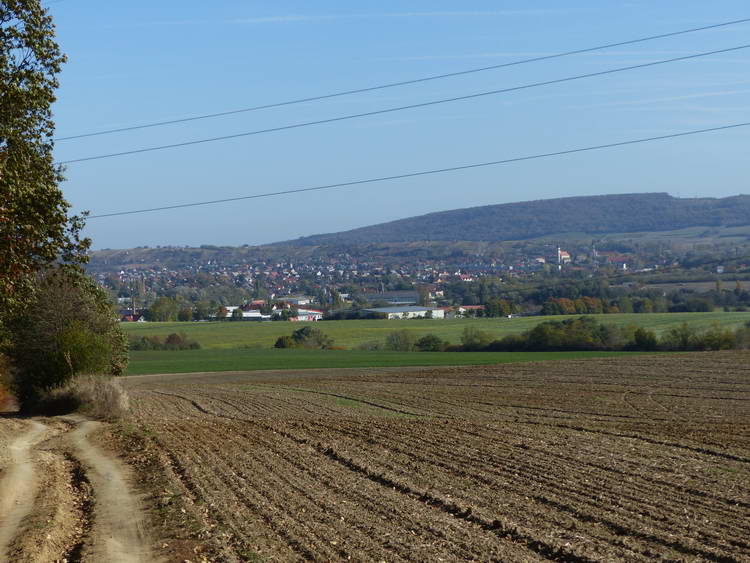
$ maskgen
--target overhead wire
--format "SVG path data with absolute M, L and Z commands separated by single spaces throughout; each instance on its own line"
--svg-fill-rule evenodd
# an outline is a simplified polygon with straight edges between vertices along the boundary
M 750 126 L 750 121 L 727 125 L 662 135 L 557 151 L 472 164 L 384 176 L 359 180 L 283 190 L 258 194 L 196 202 L 168 205 L 142 209 L 90 215 L 91 219 L 140 214 L 152 212 L 211 205 L 247 200 L 273 197 L 283 195 L 349 187 L 380 182 L 432 175 L 506 164 L 605 149 L 701 134 Z
M 419 108 L 523 90 L 538 87 L 568 82 L 671 63 L 750 48 L 750 43 L 740 46 L 710 51 L 611 69 L 517 86 L 412 104 L 335 117 L 233 134 L 123 151 L 60 161 L 55 164 L 62 165 L 144 153 L 208 143 L 287 130 L 337 122 Z
M 482 72 L 592 52 L 610 48 L 630 45 L 687 34 L 750 22 L 750 17 L 709 25 L 596 46 L 529 58 L 498 64 L 400 81 L 290 100 L 259 105 L 255 106 L 176 119 L 160 121 L 138 125 L 115 128 L 55 138 L 54 141 L 63 141 L 130 131 L 220 117 L 322 100 L 420 83 Z

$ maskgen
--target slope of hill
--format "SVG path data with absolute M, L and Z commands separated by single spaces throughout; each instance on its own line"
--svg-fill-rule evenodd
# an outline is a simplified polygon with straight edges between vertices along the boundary
M 468 208 L 433 213 L 360 228 L 340 233 L 314 235 L 283 243 L 301 246 L 382 242 L 440 241 L 495 241 L 522 240 L 563 233 L 584 233 L 591 234 L 671 231 L 693 227 L 727 227 L 750 225 L 750 196 L 745 195 L 723 198 L 679 199 L 664 193 L 646 193 L 562 198 Z

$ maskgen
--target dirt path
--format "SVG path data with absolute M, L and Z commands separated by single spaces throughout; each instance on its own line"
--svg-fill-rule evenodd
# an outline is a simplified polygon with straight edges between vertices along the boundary
M 144 532 L 143 519 L 139 500 L 131 491 L 124 476 L 124 468 L 120 463 L 92 444 L 88 439 L 89 434 L 98 427 L 101 423 L 86 420 L 79 423 L 78 427 L 71 433 L 70 438 L 75 454 L 87 469 L 88 478 L 93 487 L 95 496 L 94 523 L 89 545 L 84 551 L 85 560 L 119 563 L 143 563 L 152 560 L 149 545 Z
M 29 430 L 16 439 L 9 447 L 10 459 L 7 471 L 0 482 L 0 560 L 8 560 L 7 552 L 10 543 L 16 535 L 22 522 L 32 512 L 37 480 L 31 452 L 33 446 L 42 439 L 46 428 L 41 422 L 31 421 Z
M 7 417 L 0 419 L 0 562 L 33 563 L 56 561 L 131 563 L 146 563 L 153 560 L 144 528 L 139 498 L 132 492 L 127 480 L 125 466 L 105 450 L 93 444 L 90 435 L 100 427 L 100 423 L 77 417 L 34 419 Z

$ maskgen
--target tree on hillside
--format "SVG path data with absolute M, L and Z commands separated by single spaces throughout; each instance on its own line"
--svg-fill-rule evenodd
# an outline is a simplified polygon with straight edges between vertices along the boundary
M 80 237 L 83 222 L 82 218 L 68 216 L 70 205 L 64 198 L 59 186 L 63 178 L 60 167 L 53 164 L 53 136 L 54 130 L 51 109 L 58 83 L 56 78 L 65 59 L 55 41 L 52 19 L 38 0 L 7 0 L 0 3 L 0 311 L 6 316 L 12 308 L 20 306 L 31 297 L 34 273 L 58 261 L 73 264 L 84 262 L 89 241 Z

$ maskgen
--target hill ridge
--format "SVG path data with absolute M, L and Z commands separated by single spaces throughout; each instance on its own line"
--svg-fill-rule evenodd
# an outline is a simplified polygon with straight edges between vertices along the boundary
M 531 239 L 559 233 L 588 233 L 592 234 L 655 231 L 669 231 L 698 226 L 719 227 L 750 225 L 750 195 L 740 195 L 721 198 L 676 198 L 665 192 L 652 192 L 568 197 L 481 206 L 434 212 L 335 233 L 317 234 L 277 243 L 298 246 L 363 243 L 433 241 L 502 241 Z

